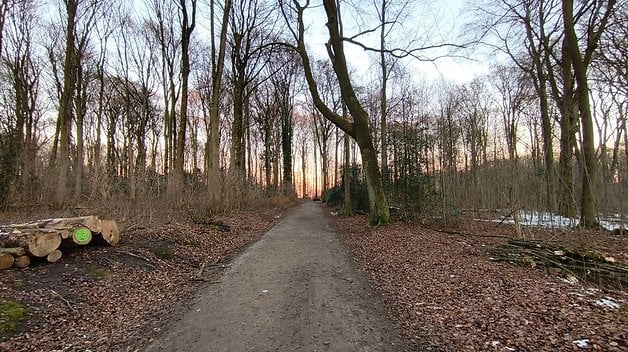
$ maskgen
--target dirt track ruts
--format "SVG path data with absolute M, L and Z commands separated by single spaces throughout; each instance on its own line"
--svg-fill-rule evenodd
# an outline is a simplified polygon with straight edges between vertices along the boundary
M 216 284 L 207 285 L 176 321 L 165 324 L 169 328 L 149 346 L 149 351 L 210 351 L 214 352 L 265 351 L 407 351 L 407 347 L 386 315 L 379 298 L 372 290 L 362 271 L 358 269 L 325 217 L 320 203 L 306 202 L 235 259 Z

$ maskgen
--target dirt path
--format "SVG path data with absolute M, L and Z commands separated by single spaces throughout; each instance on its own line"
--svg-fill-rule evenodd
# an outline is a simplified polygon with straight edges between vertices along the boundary
M 307 202 L 270 231 L 259 241 L 234 260 L 219 282 L 208 286 L 194 302 L 190 302 L 189 310 L 177 321 L 170 323 L 170 330 L 150 346 L 148 351 L 406 351 L 405 342 L 399 338 L 381 307 L 379 298 L 371 289 L 363 274 L 348 256 L 343 245 L 335 235 L 323 213 L 320 203 Z

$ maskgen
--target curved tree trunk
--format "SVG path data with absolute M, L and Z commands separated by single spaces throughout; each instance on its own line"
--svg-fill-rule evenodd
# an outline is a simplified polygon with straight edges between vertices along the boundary
M 324 117 L 355 139 L 360 149 L 367 185 L 370 206 L 369 217 L 369 225 L 386 224 L 390 222 L 390 216 L 387 198 L 384 192 L 382 177 L 379 166 L 367 114 L 357 98 L 351 82 L 344 52 L 343 40 L 341 32 L 342 28 L 338 18 L 340 14 L 335 0 L 327 0 L 323 1 L 328 20 L 327 25 L 330 37 L 327 47 L 328 54 L 332 62 L 341 92 L 342 98 L 353 118 L 353 122 L 348 121 L 325 105 L 320 97 L 305 44 L 304 36 L 305 30 L 303 15 L 306 6 L 302 6 L 296 0 L 292 1 L 297 11 L 298 33 L 295 33 L 298 45 L 294 48 L 301 57 L 308 86 L 315 105 Z

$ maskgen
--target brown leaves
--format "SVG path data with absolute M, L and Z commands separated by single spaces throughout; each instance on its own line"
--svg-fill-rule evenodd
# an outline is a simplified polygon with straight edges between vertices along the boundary
M 186 303 L 203 283 L 191 279 L 204 263 L 203 276 L 210 278 L 218 275 L 229 257 L 258 238 L 280 219 L 278 215 L 287 209 L 269 207 L 262 211 L 234 214 L 220 220 L 231 229 L 227 233 L 213 226 L 177 223 L 123 234 L 120 247 L 83 247 L 64 254 L 64 258 L 57 263 L 33 265 L 25 270 L 5 270 L 0 273 L 0 296 L 17 300 L 28 307 L 29 315 L 13 336 L 0 336 L 0 351 L 129 351 L 141 350 Z
M 566 282 L 556 275 L 546 274 L 541 270 L 490 260 L 490 249 L 508 239 L 439 232 L 399 222 L 390 226 L 371 229 L 364 228 L 365 218 L 337 219 L 346 242 L 401 321 L 405 335 L 432 351 L 571 351 L 583 349 L 573 341 L 588 339 L 588 349 L 610 351 L 622 351 L 628 349 L 628 305 L 628 296 L 624 293 L 605 293 L 601 290 Z M 528 235 L 538 239 L 550 239 L 567 247 L 583 243 L 592 246 L 600 241 L 589 239 L 587 234 L 561 234 L 539 231 Z M 496 232 L 494 224 L 490 226 L 470 221 L 462 225 L 465 232 L 508 235 L 516 232 L 511 228 L 502 225 Z M 596 249 L 621 258 L 622 247 L 603 245 Z M 619 308 L 600 304 L 605 297 L 618 304 Z

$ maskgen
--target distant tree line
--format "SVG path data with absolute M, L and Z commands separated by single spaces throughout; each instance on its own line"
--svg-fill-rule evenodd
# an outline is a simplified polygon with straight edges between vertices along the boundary
M 434 38 L 429 19 L 418 18 L 418 4 L 410 0 L 380 0 L 359 11 L 353 2 L 322 0 L 322 9 L 307 1 L 233 0 L 148 0 L 141 2 L 82 0 L 2 0 L 0 7 L 0 202 L 3 207 L 38 204 L 61 208 L 81 203 L 129 200 L 132 204 L 197 202 L 208 213 L 243 207 L 270 195 L 332 197 L 323 193 L 335 187 L 347 194 L 345 213 L 351 213 L 349 194 L 369 212 L 372 224 L 390 221 L 389 205 L 409 211 L 450 217 L 463 209 L 541 209 L 581 218 L 585 226 L 595 226 L 597 211 L 625 213 L 628 161 L 626 119 L 627 74 L 626 67 L 627 4 L 613 1 L 531 0 L 519 1 L 491 0 L 465 10 L 473 16 L 462 38 L 451 43 Z M 467 83 L 427 79 L 408 64 L 414 61 L 437 61 L 440 56 L 465 56 L 470 48 L 487 50 L 495 57 L 505 57 L 491 65 L 490 72 Z M 312 20 L 327 24 L 327 57 L 313 56 L 308 28 Z M 370 69 L 359 67 L 344 53 L 347 46 L 355 46 L 368 52 Z

